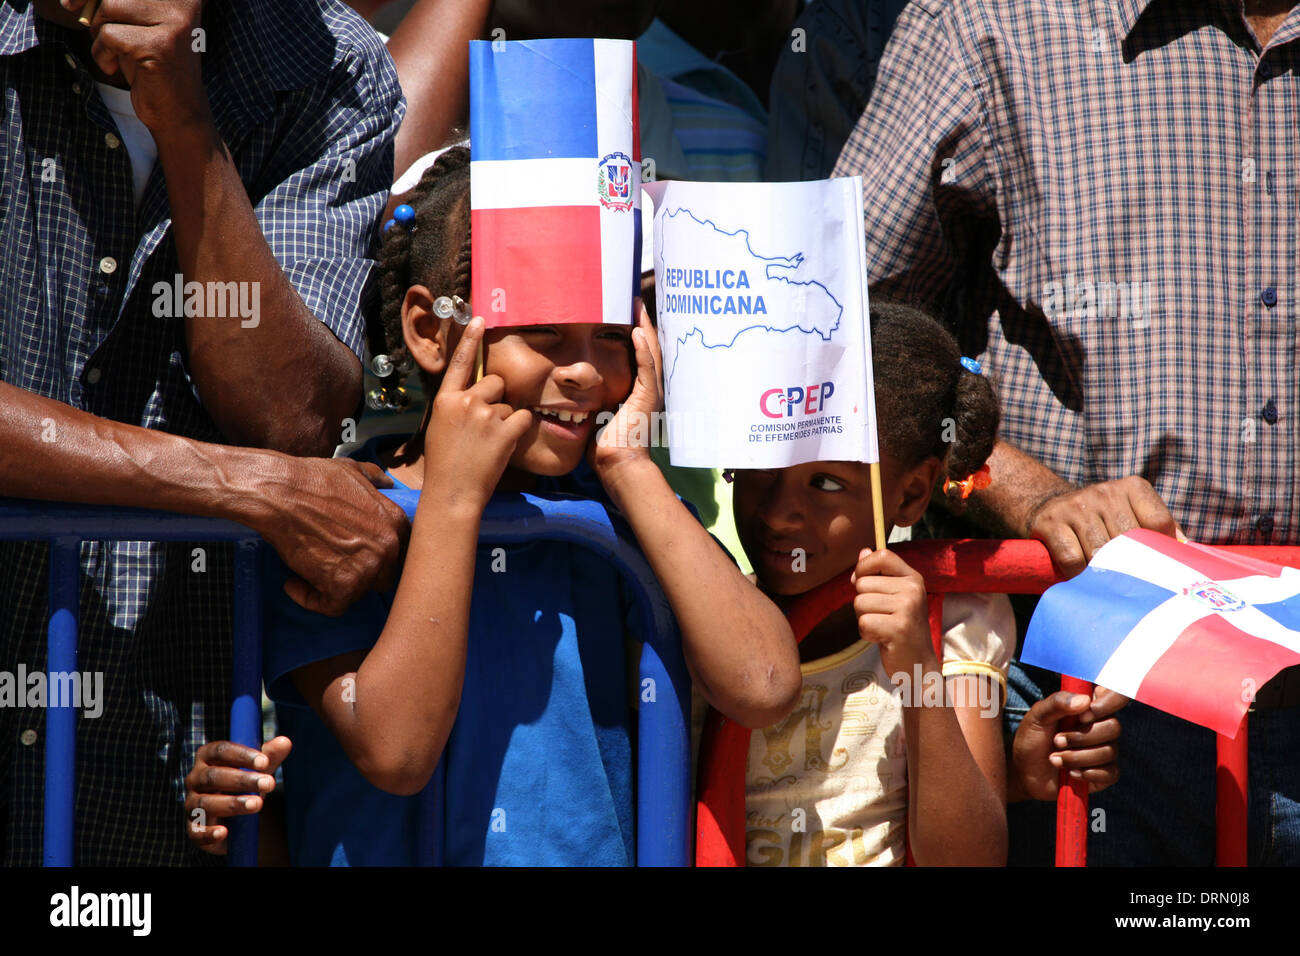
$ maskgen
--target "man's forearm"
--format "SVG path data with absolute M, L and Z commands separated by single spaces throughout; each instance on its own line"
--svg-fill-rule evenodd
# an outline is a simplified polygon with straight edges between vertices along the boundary
M 969 516 L 992 532 L 1014 538 L 1028 537 L 1030 522 L 1039 506 L 1053 497 L 1074 490 L 1074 486 L 1029 455 L 1007 443 L 998 440 L 988 463 L 992 480 L 989 486 L 974 493 L 970 500 Z
M 207 412 L 231 443 L 272 448 L 299 455 L 329 455 L 339 438 L 342 420 L 357 409 L 362 379 L 359 359 L 305 306 L 269 248 L 229 152 L 210 122 L 156 136 L 173 212 L 173 229 L 183 279 L 218 291 L 226 304 L 226 317 L 186 316 L 190 368 Z M 241 309 L 228 308 L 232 287 Z
M 407 113 L 395 140 L 395 174 L 400 176 L 420 157 L 441 146 L 454 128 L 465 120 L 468 108 L 468 41 L 483 35 L 491 7 L 491 0 L 421 0 L 404 18 L 391 37 L 387 47 L 397 69 L 401 85 L 407 96 Z
M 267 507 L 260 495 L 252 495 L 253 482 L 269 485 L 289 477 L 275 463 L 288 460 L 273 453 L 215 445 L 104 419 L 0 382 L 0 495 L 35 499 L 162 509 L 237 521 L 252 526 Z

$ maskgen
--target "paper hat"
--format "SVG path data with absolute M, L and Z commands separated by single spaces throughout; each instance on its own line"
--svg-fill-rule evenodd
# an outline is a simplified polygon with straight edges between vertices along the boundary
M 472 299 L 475 313 L 484 316 L 489 327 L 558 323 L 634 323 L 633 302 L 640 290 L 640 148 L 637 117 L 635 45 L 632 41 L 596 39 L 551 39 L 534 41 L 475 41 L 470 44 Z

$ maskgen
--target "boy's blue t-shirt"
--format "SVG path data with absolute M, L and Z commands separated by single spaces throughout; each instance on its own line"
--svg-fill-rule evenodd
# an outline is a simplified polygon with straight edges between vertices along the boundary
M 471 605 L 465 681 L 457 719 L 442 758 L 445 775 L 443 854 L 447 865 L 630 865 L 635 861 L 631 724 L 624 633 L 635 629 L 634 603 L 619 573 L 591 551 L 555 541 L 478 552 Z M 290 673 L 308 663 L 372 647 L 383 629 L 395 592 L 369 594 L 337 619 L 307 612 L 283 594 L 284 566 L 276 559 L 269 561 L 264 661 L 268 692 L 277 705 L 280 729 L 295 745 L 283 768 L 291 860 L 298 865 L 414 865 L 421 797 L 393 796 L 369 784 L 348 758 L 335 737 L 297 693 Z M 387 436 L 369 442 L 353 457 L 375 462 L 378 444 L 395 440 Z M 576 489 L 574 482 L 560 479 L 538 493 Z

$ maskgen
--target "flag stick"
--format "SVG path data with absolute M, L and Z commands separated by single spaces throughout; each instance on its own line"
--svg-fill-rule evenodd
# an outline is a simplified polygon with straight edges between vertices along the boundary
M 884 550 L 887 546 L 887 538 L 884 527 L 883 512 L 884 505 L 879 461 L 869 463 L 871 491 L 875 533 L 875 550 Z
M 483 377 L 485 366 L 485 355 L 484 340 L 482 337 L 478 344 L 477 352 L 472 380 L 473 383 L 477 383 Z M 487 333 L 485 329 L 484 335 Z
M 1235 739 L 1221 734 L 1216 735 L 1217 764 L 1216 771 L 1217 790 L 1216 813 L 1216 867 L 1243 867 L 1247 865 L 1247 815 L 1248 715 L 1244 715 Z
M 1057 825 L 1055 856 L 1055 865 L 1059 867 L 1086 867 L 1086 854 L 1088 823 L 1088 781 L 1070 777 L 1068 769 L 1062 768 L 1058 776 Z M 1091 696 L 1093 692 L 1093 684 L 1063 674 L 1060 687 L 1064 691 Z M 1077 725 L 1077 718 L 1069 717 L 1062 721 L 1061 730 L 1071 729 Z
M 87 0 L 78 18 L 78 22 L 82 25 L 88 28 L 100 4 L 100 0 Z

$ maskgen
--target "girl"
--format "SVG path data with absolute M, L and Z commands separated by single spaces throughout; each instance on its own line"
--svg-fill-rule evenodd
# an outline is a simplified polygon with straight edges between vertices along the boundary
M 751 865 L 890 865 L 904 862 L 906 833 L 917 864 L 1002 865 L 1006 858 L 1006 762 L 998 712 L 1016 631 L 1009 603 L 1004 595 L 948 595 L 944 603 L 943 661 L 936 656 L 928 623 L 924 580 L 895 553 L 861 548 L 874 535 L 868 466 L 862 463 L 818 462 L 782 469 L 735 472 L 733 501 L 738 532 L 762 590 L 783 606 L 838 574 L 851 572 L 858 593 L 852 605 L 826 619 L 799 645 L 804 683 L 799 705 L 790 716 L 751 734 L 746 780 L 747 862 Z M 883 302 L 872 309 L 871 322 L 886 527 L 910 526 L 922 516 L 939 481 L 960 507 L 962 482 L 978 472 L 992 449 L 1000 414 L 992 387 L 936 320 L 913 308 Z M 1018 753 L 1033 769 L 1034 784 L 1016 788 L 1037 796 L 1065 758 L 1051 748 L 1056 730 L 1050 718 L 1083 712 L 1080 702 L 1057 701 L 1053 712 L 1027 724 L 1038 732 Z M 1103 786 L 1117 725 L 1090 734 L 1074 733 L 1065 743 L 1093 748 L 1082 758 L 1068 757 L 1070 768 L 1099 767 L 1089 781 Z
M 586 462 L 594 493 L 625 513 L 677 616 L 691 676 L 711 704 L 751 727 L 768 724 L 790 711 L 799 691 L 797 648 L 780 611 L 756 591 L 669 489 L 644 448 L 614 442 L 631 415 L 652 413 L 660 404 L 658 342 L 643 311 L 638 329 L 609 325 L 552 325 L 484 330 L 480 318 L 461 328 L 448 313 L 469 297 L 469 152 L 459 147 L 440 156 L 408 200 L 415 216 L 388 228 L 381 252 L 387 358 L 374 362 L 381 373 L 416 365 L 433 395 L 419 432 L 401 441 L 371 440 L 358 456 L 380 461 L 397 485 L 421 490 L 405 565 L 394 595 L 357 604 L 336 622 L 303 612 L 286 599 L 277 603 L 266 637 L 266 681 L 297 752 L 285 765 L 291 855 L 296 862 L 410 863 L 416 825 L 415 800 L 441 758 L 448 771 L 443 858 L 451 864 L 624 864 L 633 861 L 631 743 L 623 635 L 629 606 L 619 575 L 593 555 L 557 542 L 508 549 L 502 567 L 476 549 L 481 513 L 494 491 L 580 491 L 576 470 Z M 204 748 L 191 776 L 190 808 L 205 813 L 190 835 L 203 847 L 221 852 L 227 833 L 218 818 L 259 810 L 261 797 L 232 795 L 261 789 L 288 745 L 277 737 L 262 754 L 224 742 Z M 485 377 L 471 381 L 479 341 L 485 344 Z M 593 439 L 597 414 L 618 410 L 609 428 Z M 392 375 L 384 393 L 390 404 L 401 401 Z

